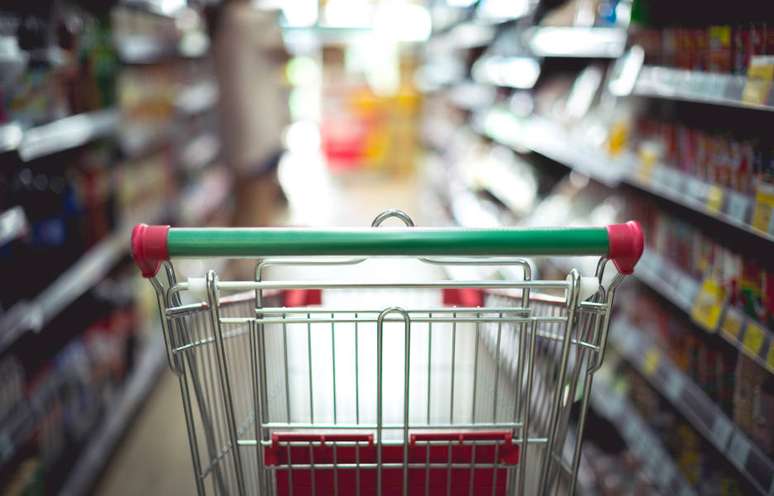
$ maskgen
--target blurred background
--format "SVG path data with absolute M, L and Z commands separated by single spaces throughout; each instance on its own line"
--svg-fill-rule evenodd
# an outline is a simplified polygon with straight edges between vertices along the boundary
M 384 208 L 406 209 L 420 225 L 486 227 L 604 224 L 634 218 L 643 222 L 648 247 L 635 275 L 620 292 L 607 363 L 595 384 L 580 479 L 584 495 L 774 495 L 774 166 L 774 16 L 768 2 L 745 0 L 715 2 L 652 0 L 334 0 L 243 1 L 167 0 L 4 0 L 0 8 L 0 494 L 192 494 L 195 489 L 178 385 L 166 366 L 155 298 L 128 256 L 130 227 L 139 222 L 181 226 L 366 225 Z M 540 276 L 561 278 L 572 265 L 592 275 L 594 260 L 535 260 Z

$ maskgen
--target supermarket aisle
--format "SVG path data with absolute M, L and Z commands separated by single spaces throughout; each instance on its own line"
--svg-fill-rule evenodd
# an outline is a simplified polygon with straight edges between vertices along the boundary
M 157 387 L 126 436 L 96 489 L 95 494 L 125 495 L 191 494 L 195 492 L 191 462 L 179 388 L 175 376 L 166 368 Z M 336 177 L 330 175 L 321 161 L 313 155 L 292 156 L 283 163 L 281 175 L 290 203 L 287 219 L 281 219 L 277 222 L 298 225 L 337 225 L 368 226 L 378 213 L 388 208 L 401 208 L 408 212 L 420 223 L 422 218 L 418 179 L 413 176 L 388 177 L 380 174 L 360 173 Z

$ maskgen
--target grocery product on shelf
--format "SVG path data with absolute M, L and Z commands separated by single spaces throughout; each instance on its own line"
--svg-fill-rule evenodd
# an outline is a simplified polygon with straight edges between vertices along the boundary
M 774 44 L 770 32 L 774 28 L 765 4 L 758 2 L 742 2 L 737 5 L 714 5 L 710 7 L 694 1 L 684 2 L 678 8 L 666 1 L 652 0 L 634 2 L 640 4 L 633 24 L 631 44 L 640 44 L 645 50 L 645 63 L 694 71 L 706 71 L 716 73 L 730 73 L 746 75 L 752 57 L 774 53 Z
M 742 117 L 732 120 L 727 119 L 720 123 L 707 118 L 706 112 L 699 108 L 681 108 L 666 102 L 652 102 L 647 110 L 638 116 L 632 134 L 631 147 L 640 154 L 643 160 L 653 161 L 705 182 L 735 191 L 751 198 L 759 186 L 765 183 L 770 184 L 774 179 L 774 149 L 768 142 L 760 121 Z
M 8 377 L 17 377 L 16 384 L 24 384 L 23 388 L 8 386 L 8 398 L 12 399 L 4 408 L 5 416 L 2 431 L 6 440 L 0 460 L 1 488 L 11 494 L 38 487 L 44 492 L 50 492 L 60 485 L 77 459 L 72 456 L 88 441 L 88 437 L 102 417 L 108 413 L 111 402 L 119 391 L 141 348 L 137 333 L 144 322 L 136 311 L 133 275 L 124 270 L 117 272 L 75 303 L 38 334 L 27 334 L 2 359 L 4 369 L 16 371 Z M 92 318 L 83 319 L 86 313 Z
M 666 448 L 687 480 L 696 488 L 698 494 L 738 495 L 750 494 L 752 490 L 747 484 L 745 480 L 740 478 L 723 456 L 717 456 L 714 448 L 662 398 L 657 395 L 644 379 L 629 369 L 623 368 L 619 371 L 625 378 L 629 388 L 629 398 L 651 428 L 658 432 L 658 437 L 664 440 Z
M 652 252 L 668 260 L 695 280 L 700 281 L 709 278 L 719 281 L 727 300 L 733 306 L 765 326 L 771 327 L 774 322 L 774 291 L 772 270 L 763 256 L 757 258 L 732 251 L 710 233 L 706 233 L 682 219 L 671 215 L 662 209 L 654 207 L 647 202 L 632 202 L 634 210 L 642 213 L 649 233 L 648 243 Z
M 154 383 L 163 360 L 156 341 L 158 334 L 147 329 L 156 304 L 129 264 L 128 247 L 129 225 L 139 220 L 166 221 L 174 212 L 179 192 L 197 182 L 218 157 L 216 103 L 218 90 L 212 86 L 211 64 L 203 56 L 201 17 L 193 9 L 184 9 L 176 16 L 148 12 L 149 5 L 119 6 L 109 3 L 73 0 L 60 2 L 4 2 L 0 9 L 0 45 L 17 47 L 19 63 L 13 73 L 5 73 L 5 57 L 0 80 L 0 207 L 0 270 L 7 279 L 0 292 L 0 447 L 0 494 L 82 494 L 89 491 L 120 435 Z M 185 152 L 192 135 L 209 137 L 206 145 Z M 190 224 L 202 223 L 202 218 L 189 218 Z
M 704 105 L 609 95 L 606 83 L 613 77 L 604 63 L 574 60 L 542 63 L 540 80 L 528 91 L 499 88 L 493 103 L 467 108 L 454 98 L 454 92 L 439 92 L 431 112 L 434 123 L 448 119 L 443 113 L 449 111 L 467 127 L 512 148 L 540 172 L 556 169 L 555 160 L 574 172 L 549 193 L 542 191 L 530 216 L 509 216 L 496 212 L 491 216 L 499 222 L 575 224 L 598 223 L 600 216 L 618 220 L 629 216 L 641 218 L 648 239 L 642 280 L 648 282 L 624 288 L 637 303 L 624 310 L 625 321 L 614 322 L 614 333 L 636 333 L 654 344 L 640 352 L 641 361 L 621 361 L 614 374 L 625 379 L 635 406 L 659 438 L 667 441 L 668 455 L 697 494 L 764 494 L 772 482 L 767 467 L 772 467 L 770 434 L 772 370 L 768 365 L 771 321 L 772 267 L 760 243 L 726 238 L 704 220 L 697 223 L 691 210 L 673 209 L 659 197 L 659 189 L 643 187 L 660 181 L 674 189 L 676 197 L 700 198 L 701 207 L 689 207 L 711 217 L 715 211 L 765 232 L 768 218 L 754 222 L 760 192 L 771 180 L 766 114 L 748 114 L 757 110 L 717 110 Z M 676 51 L 667 64 L 646 47 L 646 64 L 694 70 L 733 71 L 730 63 L 743 64 L 747 53 L 725 45 L 725 30 L 700 26 L 702 19 L 694 19 L 689 30 L 679 29 L 679 43 L 688 43 L 688 35 L 705 40 L 708 47 Z M 478 170 L 483 179 L 466 187 L 470 192 L 492 180 L 479 156 L 459 158 L 448 138 L 462 135 L 457 129 L 441 137 L 438 124 L 429 135 L 442 157 L 462 163 L 448 170 L 462 177 L 466 169 Z M 710 286 L 717 292 L 713 322 L 703 320 L 695 309 Z M 641 19 L 631 30 L 631 43 L 653 43 L 654 34 L 645 30 Z M 670 281 L 653 284 L 669 270 L 692 283 L 669 288 Z M 541 265 L 541 273 L 553 277 L 565 272 L 567 267 Z M 742 331 L 750 324 L 750 335 L 724 327 L 737 314 Z M 668 49 L 677 21 L 672 18 L 664 39 Z M 708 413 L 708 418 L 690 417 L 698 406 Z M 507 191 L 499 210 L 510 210 Z M 585 172 L 605 184 L 578 178 Z M 696 391 L 704 395 L 700 403 L 690 403 Z M 720 190 L 719 199 L 711 200 L 712 187 Z M 618 179 L 604 169 L 620 168 Z M 520 190 L 514 187 L 509 196 L 517 199 Z M 638 189 L 621 187 L 622 183 L 634 184 Z M 464 203 L 449 196 L 449 204 Z M 483 77 L 477 84 L 494 84 Z M 614 349 L 622 345 L 614 338 Z M 665 285 L 670 291 L 658 294 Z

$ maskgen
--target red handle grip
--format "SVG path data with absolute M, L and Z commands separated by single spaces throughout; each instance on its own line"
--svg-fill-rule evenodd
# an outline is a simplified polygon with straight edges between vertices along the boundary
M 612 224 L 607 226 L 608 236 L 608 256 L 621 274 L 628 275 L 632 274 L 635 266 L 639 260 L 644 250 L 644 237 L 642 229 L 639 223 L 635 221 L 630 221 L 623 224 Z
M 132 255 L 144 278 L 151 278 L 156 275 L 162 262 L 168 260 L 169 256 L 167 239 L 170 226 L 166 225 L 162 226 L 158 225 L 150 226 L 146 224 L 139 224 L 134 227 L 131 237 L 131 247 Z

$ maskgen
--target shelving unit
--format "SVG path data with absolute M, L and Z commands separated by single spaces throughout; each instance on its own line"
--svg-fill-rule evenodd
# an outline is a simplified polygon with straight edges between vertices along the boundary
M 0 153 L 16 151 L 22 160 L 26 162 L 45 156 L 81 146 L 93 140 L 112 135 L 117 131 L 119 120 L 119 112 L 113 108 L 69 116 L 50 123 L 26 129 L 17 124 L 7 124 L 0 126 Z
M 79 460 L 60 494 L 84 494 L 96 478 L 115 444 L 155 382 L 164 362 L 164 352 L 160 329 L 154 329 L 153 338 L 143 346 L 141 354 L 131 375 L 126 378 L 100 427 L 93 437 L 86 452 Z M 0 429 L 0 464 L 13 457 L 18 447 L 24 445 L 35 433 L 34 427 L 38 419 L 47 413 L 46 406 L 59 388 L 55 383 L 40 395 L 19 403 L 15 407 L 8 415 Z
M 592 27 L 588 28 L 576 27 L 537 27 L 527 30 L 525 35 L 526 42 L 533 54 L 540 57 L 585 58 L 607 58 L 614 59 L 622 56 L 626 43 L 627 35 L 625 30 L 618 28 Z
M 449 101 L 459 108 L 470 111 L 475 111 L 493 103 L 495 101 L 496 89 L 490 86 L 481 85 L 470 81 L 466 81 L 454 85 L 445 90 L 448 94 Z
M 149 342 L 144 344 L 139 358 L 132 373 L 120 387 L 118 393 L 111 403 L 109 412 L 103 417 L 100 427 L 94 432 L 86 450 L 80 457 L 59 494 L 64 495 L 86 494 L 109 458 L 110 454 L 145 398 L 155 384 L 164 364 L 164 352 L 160 329 L 154 328 Z M 0 462 L 4 462 L 14 455 L 18 446 L 25 444 L 34 433 L 34 427 L 39 417 L 46 414 L 45 405 L 51 400 L 50 396 L 56 393 L 57 387 L 50 387 L 41 396 L 19 403 L 9 415 L 0 430 L 0 437 L 2 444 L 0 451 Z
M 751 358 L 763 367 L 774 373 L 774 332 L 761 323 L 744 315 L 738 310 L 726 304 L 721 311 L 717 327 L 709 328 L 698 322 L 696 323 L 709 333 L 713 334 L 717 333 L 733 346 Z M 680 269 L 653 252 L 646 250 L 637 267 L 635 277 L 690 317 L 699 296 L 702 282 L 686 274 Z M 491 191 L 504 205 L 508 205 L 509 192 L 507 188 L 501 188 L 500 185 L 508 183 L 507 179 L 492 178 L 493 187 Z M 476 222 L 468 222 L 467 225 L 476 226 Z M 500 173 L 508 173 L 501 169 Z
M 178 110 L 184 114 L 191 115 L 199 113 L 209 109 L 216 104 L 219 96 L 217 84 L 214 81 L 206 80 L 194 84 L 182 90 L 175 103 Z
M 7 162 L 4 193 L 15 200 L 0 215 L 0 243 L 42 248 L 37 230 L 60 214 L 51 208 L 76 210 L 66 221 L 79 224 L 66 234 L 80 237 L 71 247 L 89 245 L 96 235 L 102 237 L 62 272 L 45 275 L 45 288 L 33 297 L 5 306 L 0 317 L 0 359 L 16 376 L 3 410 L 4 417 L 0 429 L 0 467 L 20 489 L 36 491 L 42 482 L 47 493 L 73 495 L 89 493 L 159 376 L 166 358 L 155 312 L 152 329 L 142 330 L 133 325 L 147 319 L 144 296 L 136 294 L 131 274 L 124 271 L 129 254 L 131 230 L 136 222 L 180 222 L 181 206 L 188 206 L 186 223 L 198 226 L 220 210 L 228 199 L 229 180 L 212 173 L 221 149 L 212 112 L 220 96 L 208 59 L 209 43 L 199 5 L 139 0 L 122 0 L 96 12 L 76 4 L 66 19 L 84 23 L 72 36 L 88 36 L 88 43 L 78 44 L 78 58 L 60 49 L 46 49 L 30 56 L 68 69 L 67 78 L 54 71 L 24 77 L 45 82 L 45 95 L 36 87 L 3 94 L 35 107 L 30 115 L 41 115 L 42 105 L 58 108 L 81 108 L 82 102 L 117 102 L 99 110 L 72 115 L 29 128 L 17 122 L 0 124 L 0 153 Z M 41 176 L 60 174 L 77 198 L 15 191 L 13 177 L 28 168 L 36 174 L 39 166 Z M 92 221 L 91 212 L 103 204 L 112 210 L 95 220 L 111 223 L 112 232 L 80 227 Z M 77 316 L 73 305 L 95 288 L 95 308 Z M 3 106 L 3 117 L 22 119 L 28 114 L 11 99 L 12 107 Z M 123 379 L 118 383 L 118 369 L 104 370 L 130 355 L 132 362 L 121 361 Z M 104 170 L 78 173 L 86 162 L 104 166 Z M 70 457 L 67 475 L 56 471 L 66 454 Z M 85 154 L 62 154 L 48 161 L 47 156 L 82 147 Z M 46 336 L 64 328 L 67 339 L 49 340 Z M 39 212 L 34 203 L 40 197 L 53 204 Z M 40 16 L 35 22 L 61 22 L 60 18 Z M 35 343 L 35 360 L 29 361 L 28 343 Z M 7 13 L 11 22 L 23 15 L 12 8 Z M 64 418 L 78 412 L 83 407 L 83 419 Z M 196 196 L 182 198 L 179 192 L 197 192 Z M 82 327 L 72 327 L 76 318 L 83 320 Z M 9 479 L 4 479 L 0 491 L 8 488 Z M 33 475 L 26 467 L 29 461 L 35 467 Z M 29 231 L 34 235 L 15 241 Z M 102 139 L 98 146 L 83 146 Z M 41 340 L 28 334 L 41 332 Z M 206 187 L 194 187 L 201 179 Z
M 229 198 L 231 190 L 231 179 L 227 171 L 222 168 L 216 168 L 209 171 L 200 179 L 196 185 L 183 192 L 179 212 L 179 222 L 183 225 L 199 225 L 205 223 L 217 212 L 221 209 Z
M 23 134 L 22 127 L 16 123 L 0 124 L 0 153 L 4 153 L 16 150 L 22 140 Z
M 754 235 L 770 242 L 774 242 L 774 235 L 772 230 L 763 231 L 752 226 L 750 222 L 753 210 L 753 200 L 729 189 L 705 183 L 671 168 L 660 165 L 655 165 L 648 167 L 641 167 L 625 179 L 627 183 L 640 189 L 728 225 Z M 629 162 L 635 163 L 635 158 L 627 157 Z
M 695 496 L 696 492 L 680 473 L 670 455 L 665 449 L 656 435 L 628 401 L 624 394 L 617 390 L 610 377 L 601 372 L 595 379 L 591 394 L 591 407 L 613 424 L 644 465 L 646 473 L 650 479 L 656 482 L 660 490 L 665 494 L 673 494 L 677 496 Z
M 677 409 L 690 423 L 702 435 L 764 495 L 772 494 L 774 490 L 774 462 L 755 446 L 746 435 L 737 428 L 731 419 L 690 379 L 685 376 L 669 359 L 661 350 L 647 339 L 644 333 L 622 319 L 614 323 L 611 338 L 613 343 L 630 363 L 647 379 L 649 383 Z
M 74 264 L 34 299 L 30 301 L 22 301 L 16 304 L 5 313 L 0 320 L 0 354 L 9 347 L 26 332 L 40 330 L 56 315 L 100 281 L 129 251 L 129 238 L 133 223 L 128 223 L 118 229 L 87 252 Z M 166 206 L 149 209 L 147 219 L 160 219 L 172 206 Z
M 9 209 L 2 213 L 0 213 L 0 247 L 22 236 L 26 233 L 28 228 L 26 216 L 22 208 L 17 206 Z
M 493 26 L 484 24 L 478 24 L 471 22 L 463 22 L 435 37 L 429 42 L 428 49 L 442 51 L 451 49 L 456 50 L 473 48 L 485 46 L 493 39 L 496 31 Z
M 220 151 L 220 140 L 212 133 L 206 132 L 190 140 L 180 153 L 180 162 L 183 169 L 190 171 L 195 171 L 200 170 L 211 164 L 219 155 Z
M 178 57 L 189 58 L 198 58 L 206 54 L 209 47 L 208 43 L 194 44 L 185 44 L 179 39 L 161 39 L 145 35 L 126 35 L 115 40 L 115 44 L 120 60 L 126 64 L 144 65 L 157 63 L 166 59 Z
M 619 185 L 630 172 L 630 167 L 626 164 L 600 160 L 600 153 L 590 146 L 583 143 L 569 135 L 566 131 L 547 119 L 532 117 L 527 121 L 519 119 L 507 110 L 496 108 L 474 118 L 473 127 L 487 137 L 504 145 L 512 147 L 519 151 L 532 151 L 551 159 L 611 187 Z
M 774 332 L 758 322 L 744 315 L 738 310 L 730 306 L 725 306 L 721 311 L 717 327 L 709 328 L 697 323 L 710 333 L 717 333 L 734 346 L 774 374 Z M 673 304 L 690 316 L 700 292 L 701 281 L 697 281 L 658 255 L 646 251 L 637 268 L 636 277 Z
M 113 451 L 135 415 L 154 386 L 165 364 L 163 344 L 160 335 L 162 330 L 154 328 L 151 341 L 145 344 L 141 357 L 136 364 L 132 375 L 128 377 L 121 392 L 111 405 L 110 412 L 103 420 L 102 424 L 94 433 L 88 446 L 79 459 L 59 493 L 60 496 L 75 496 L 87 493 L 98 478 Z
M 653 165 L 645 169 L 632 154 L 625 153 L 613 158 L 596 146 L 592 146 L 582 132 L 569 130 L 550 120 L 533 115 L 522 120 L 506 109 L 496 107 L 488 110 L 474 108 L 470 126 L 483 136 L 521 152 L 537 153 L 612 188 L 627 185 L 679 205 L 767 241 L 774 241 L 774 236 L 751 227 L 753 201 L 734 192 L 710 185 L 661 165 Z M 662 396 L 669 400 L 691 425 L 714 445 L 745 479 L 764 495 L 774 495 L 774 464 L 727 415 L 648 341 L 644 334 L 623 320 L 614 322 L 611 341 Z M 610 384 L 597 380 L 592 391 L 592 406 L 613 421 L 631 445 L 640 447 L 644 458 L 653 464 L 648 469 L 665 493 L 694 494 L 669 458 L 660 456 L 659 446 L 654 446 L 632 406 L 619 406 L 620 395 L 610 389 Z M 703 328 L 710 333 L 719 333 L 724 339 L 770 372 L 774 372 L 774 332 L 724 303 L 716 328 Z M 690 317 L 701 293 L 702 281 L 696 280 L 647 250 L 634 275 Z M 451 90 L 445 96 L 450 103 L 465 110 L 469 110 Z M 477 226 L 483 217 L 465 221 L 455 213 L 459 224 Z M 461 210 L 453 206 L 462 200 L 453 199 L 452 212 Z M 507 207 L 508 201 L 493 193 Z
M 730 190 L 706 183 L 663 165 L 640 166 L 633 155 L 625 152 L 618 157 L 612 157 L 568 132 L 558 125 L 546 119 L 531 117 L 529 121 L 522 121 L 506 110 L 494 109 L 477 118 L 473 126 L 487 137 L 517 150 L 535 152 L 604 184 L 611 187 L 624 183 L 651 194 L 768 241 L 774 242 L 774 235 L 770 230 L 765 232 L 752 226 L 753 200 Z
M 774 92 L 770 92 L 766 101 L 762 103 L 754 103 L 746 101 L 743 97 L 744 88 L 747 84 L 747 78 L 743 76 L 727 75 L 675 69 L 664 67 L 647 66 L 642 68 L 636 82 L 633 93 L 642 96 L 734 107 L 753 109 L 764 111 L 774 111 Z

